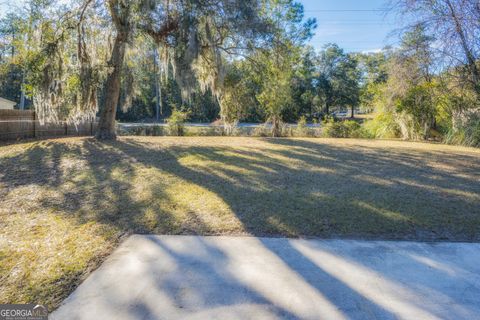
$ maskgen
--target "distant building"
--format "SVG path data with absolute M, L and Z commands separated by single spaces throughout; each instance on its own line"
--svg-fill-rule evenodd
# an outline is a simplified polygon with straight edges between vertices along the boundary
M 9 109 L 13 110 L 15 105 L 16 105 L 16 102 L 11 101 L 7 99 L 3 98 L 0 97 L 0 109 Z

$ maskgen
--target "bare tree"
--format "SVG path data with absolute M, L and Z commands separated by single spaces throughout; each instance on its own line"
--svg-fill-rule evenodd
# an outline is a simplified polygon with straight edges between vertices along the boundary
M 414 25 L 423 25 L 428 31 L 432 35 L 438 40 L 436 46 L 444 63 L 448 63 L 446 67 L 455 67 L 455 70 L 463 69 L 462 73 L 465 82 L 467 82 L 480 98 L 480 71 L 478 65 L 480 54 L 480 2 L 475 0 L 392 0 L 392 10 L 398 10 L 403 15 L 409 17 L 403 21 L 409 21 Z

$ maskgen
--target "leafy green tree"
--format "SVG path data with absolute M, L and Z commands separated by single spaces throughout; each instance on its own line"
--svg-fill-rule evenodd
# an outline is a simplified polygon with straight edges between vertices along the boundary
M 243 59 L 233 63 L 234 67 L 229 69 L 221 101 L 222 107 L 222 117 L 226 123 L 240 120 L 241 118 L 273 122 L 273 135 L 279 135 L 281 124 L 288 110 L 292 110 L 292 83 L 293 75 L 300 65 L 301 47 L 312 35 L 312 31 L 315 26 L 315 20 L 304 20 L 303 6 L 294 1 L 288 0 L 269 2 L 262 14 L 272 27 L 272 39 L 271 44 L 256 48 L 250 55 L 242 55 Z
M 25 7 L 20 7 L 15 11 L 9 12 L 0 21 L 0 80 L 2 84 L 0 88 L 0 95 L 18 102 L 21 109 L 25 108 L 25 96 L 26 86 L 25 81 L 28 76 L 28 72 L 29 65 L 33 62 L 30 47 L 34 37 L 34 32 L 41 24 L 42 19 L 47 4 L 41 0 L 31 0 L 25 4 Z
M 308 46 L 301 49 L 300 58 L 297 65 L 294 67 L 291 83 L 292 89 L 292 105 L 284 113 L 284 117 L 286 121 L 292 122 L 296 121 L 303 116 L 309 119 L 315 118 L 319 110 L 318 101 L 316 98 L 316 62 L 317 57 L 316 53 L 312 47 Z
M 347 54 L 335 44 L 330 44 L 319 54 L 318 65 L 317 90 L 318 96 L 324 107 L 324 113 L 328 115 L 332 107 L 348 107 L 352 108 L 352 117 L 354 108 L 359 105 L 360 91 L 359 82 L 361 76 L 357 61 L 353 55 Z
M 400 48 L 393 53 L 388 63 L 388 80 L 379 92 L 383 98 L 377 100 L 382 104 L 381 108 L 384 112 L 392 114 L 401 131 L 403 138 L 408 139 L 426 139 L 429 135 L 430 129 L 435 127 L 435 90 L 434 75 L 432 67 L 433 56 L 432 49 L 433 38 L 426 35 L 424 26 L 418 25 L 411 30 L 407 32 L 403 35 Z
M 262 74 L 265 83 L 261 91 L 257 96 L 257 98 L 260 104 L 265 110 L 268 118 L 267 120 L 272 123 L 272 136 L 276 137 L 281 135 L 282 112 L 291 104 L 291 92 L 292 62 L 289 52 L 279 52 L 282 50 L 278 49 L 273 51 L 273 56 L 266 59 L 264 66 L 264 71 Z
M 205 1 L 192 0 L 184 1 L 142 1 L 110 0 L 105 1 L 85 0 L 67 2 L 61 6 L 49 5 L 51 9 L 36 28 L 41 31 L 41 38 L 33 36 L 29 80 L 36 109 L 43 120 L 56 121 L 61 118 L 93 117 L 97 108 L 97 93 L 99 88 L 104 87 L 97 139 L 115 139 L 115 118 L 122 90 L 129 87 L 126 63 L 129 48 L 135 45 L 140 36 L 150 37 L 159 48 L 161 63 L 166 74 L 172 74 L 179 86 L 183 100 L 188 100 L 199 86 L 202 92 L 210 91 L 217 97 L 221 94 L 224 55 L 236 55 L 245 53 L 269 41 L 270 29 L 274 27 L 262 12 L 268 8 L 270 2 L 254 0 L 230 1 L 223 0 Z M 129 94 L 125 92 L 124 97 L 128 98 Z
M 247 116 L 248 108 L 256 103 L 254 90 L 251 90 L 252 86 L 251 80 L 244 68 L 245 61 L 235 61 L 227 66 L 226 74 L 224 82 L 224 86 L 221 98 L 221 103 L 222 107 L 221 112 L 221 118 L 228 133 L 232 130 L 234 125 L 240 120 Z
M 360 84 L 360 105 L 365 111 L 370 112 L 374 110 L 375 106 L 375 100 L 378 95 L 383 84 L 385 84 L 388 79 L 388 75 L 387 64 L 389 57 L 388 51 L 382 50 L 381 52 L 364 54 L 362 53 L 356 55 L 361 75 Z
M 121 6 L 110 5 L 111 16 L 115 16 L 114 8 L 121 9 L 117 16 L 128 20 L 126 14 L 131 12 L 141 17 L 143 22 L 138 25 L 134 24 L 128 29 L 133 30 L 137 29 L 151 36 L 160 47 L 161 59 L 164 64 L 170 64 L 174 66 L 174 76 L 181 89 L 183 99 L 190 97 L 195 88 L 197 82 L 203 92 L 210 90 L 215 96 L 220 97 L 224 72 L 222 55 L 246 52 L 265 39 L 270 24 L 268 19 L 261 13 L 269 6 L 270 2 L 257 1 L 253 0 L 245 1 L 215 1 L 207 2 L 190 0 L 192 1 L 176 2 L 168 4 L 168 8 L 162 3 L 156 4 L 156 7 L 145 10 L 127 5 L 122 10 Z M 104 114 L 113 108 L 105 108 Z M 115 4 L 121 4 L 118 0 Z

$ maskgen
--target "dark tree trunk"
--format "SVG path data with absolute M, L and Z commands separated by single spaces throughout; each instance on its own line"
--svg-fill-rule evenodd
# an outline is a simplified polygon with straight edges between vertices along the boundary
M 116 31 L 116 35 L 112 52 L 108 65 L 110 69 L 106 82 L 106 88 L 105 103 L 100 113 L 99 123 L 96 138 L 102 140 L 116 139 L 115 117 L 120 94 L 121 80 L 121 75 L 123 67 L 126 48 L 129 35 L 131 31 L 130 18 L 132 2 L 116 0 L 107 0 L 108 6 Z
M 351 118 L 353 119 L 355 115 L 355 111 L 354 113 L 355 109 L 354 111 L 355 108 L 352 104 L 351 109 Z
M 115 119 L 120 92 L 121 82 L 121 73 L 123 65 L 126 47 L 126 36 L 122 33 L 118 33 L 116 37 L 109 65 L 112 68 L 107 77 L 106 84 L 106 90 L 105 103 L 100 113 L 100 117 L 96 138 L 102 140 L 107 140 L 116 139 Z

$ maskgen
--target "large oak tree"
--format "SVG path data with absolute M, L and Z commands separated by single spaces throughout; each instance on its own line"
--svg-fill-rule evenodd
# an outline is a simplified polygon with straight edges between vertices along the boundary
M 126 77 L 125 58 L 129 49 L 139 45 L 136 41 L 139 37 L 150 38 L 158 49 L 160 62 L 165 73 L 173 76 L 179 85 L 183 98 L 188 99 L 195 88 L 199 87 L 204 91 L 210 90 L 217 98 L 221 98 L 225 62 L 231 57 L 244 55 L 255 48 L 268 46 L 275 27 L 268 15 L 272 5 L 292 4 L 292 0 L 269 1 L 255 0 L 74 0 L 66 3 L 49 5 L 52 9 L 35 28 L 37 32 L 31 41 L 38 50 L 31 52 L 29 62 L 32 70 L 30 80 L 35 106 L 42 121 L 57 121 L 64 119 L 75 121 L 91 119 L 100 108 L 100 117 L 96 138 L 101 139 L 116 139 L 115 119 L 122 88 L 122 79 L 134 77 Z M 97 94 L 99 90 L 103 92 L 102 104 L 97 108 Z

